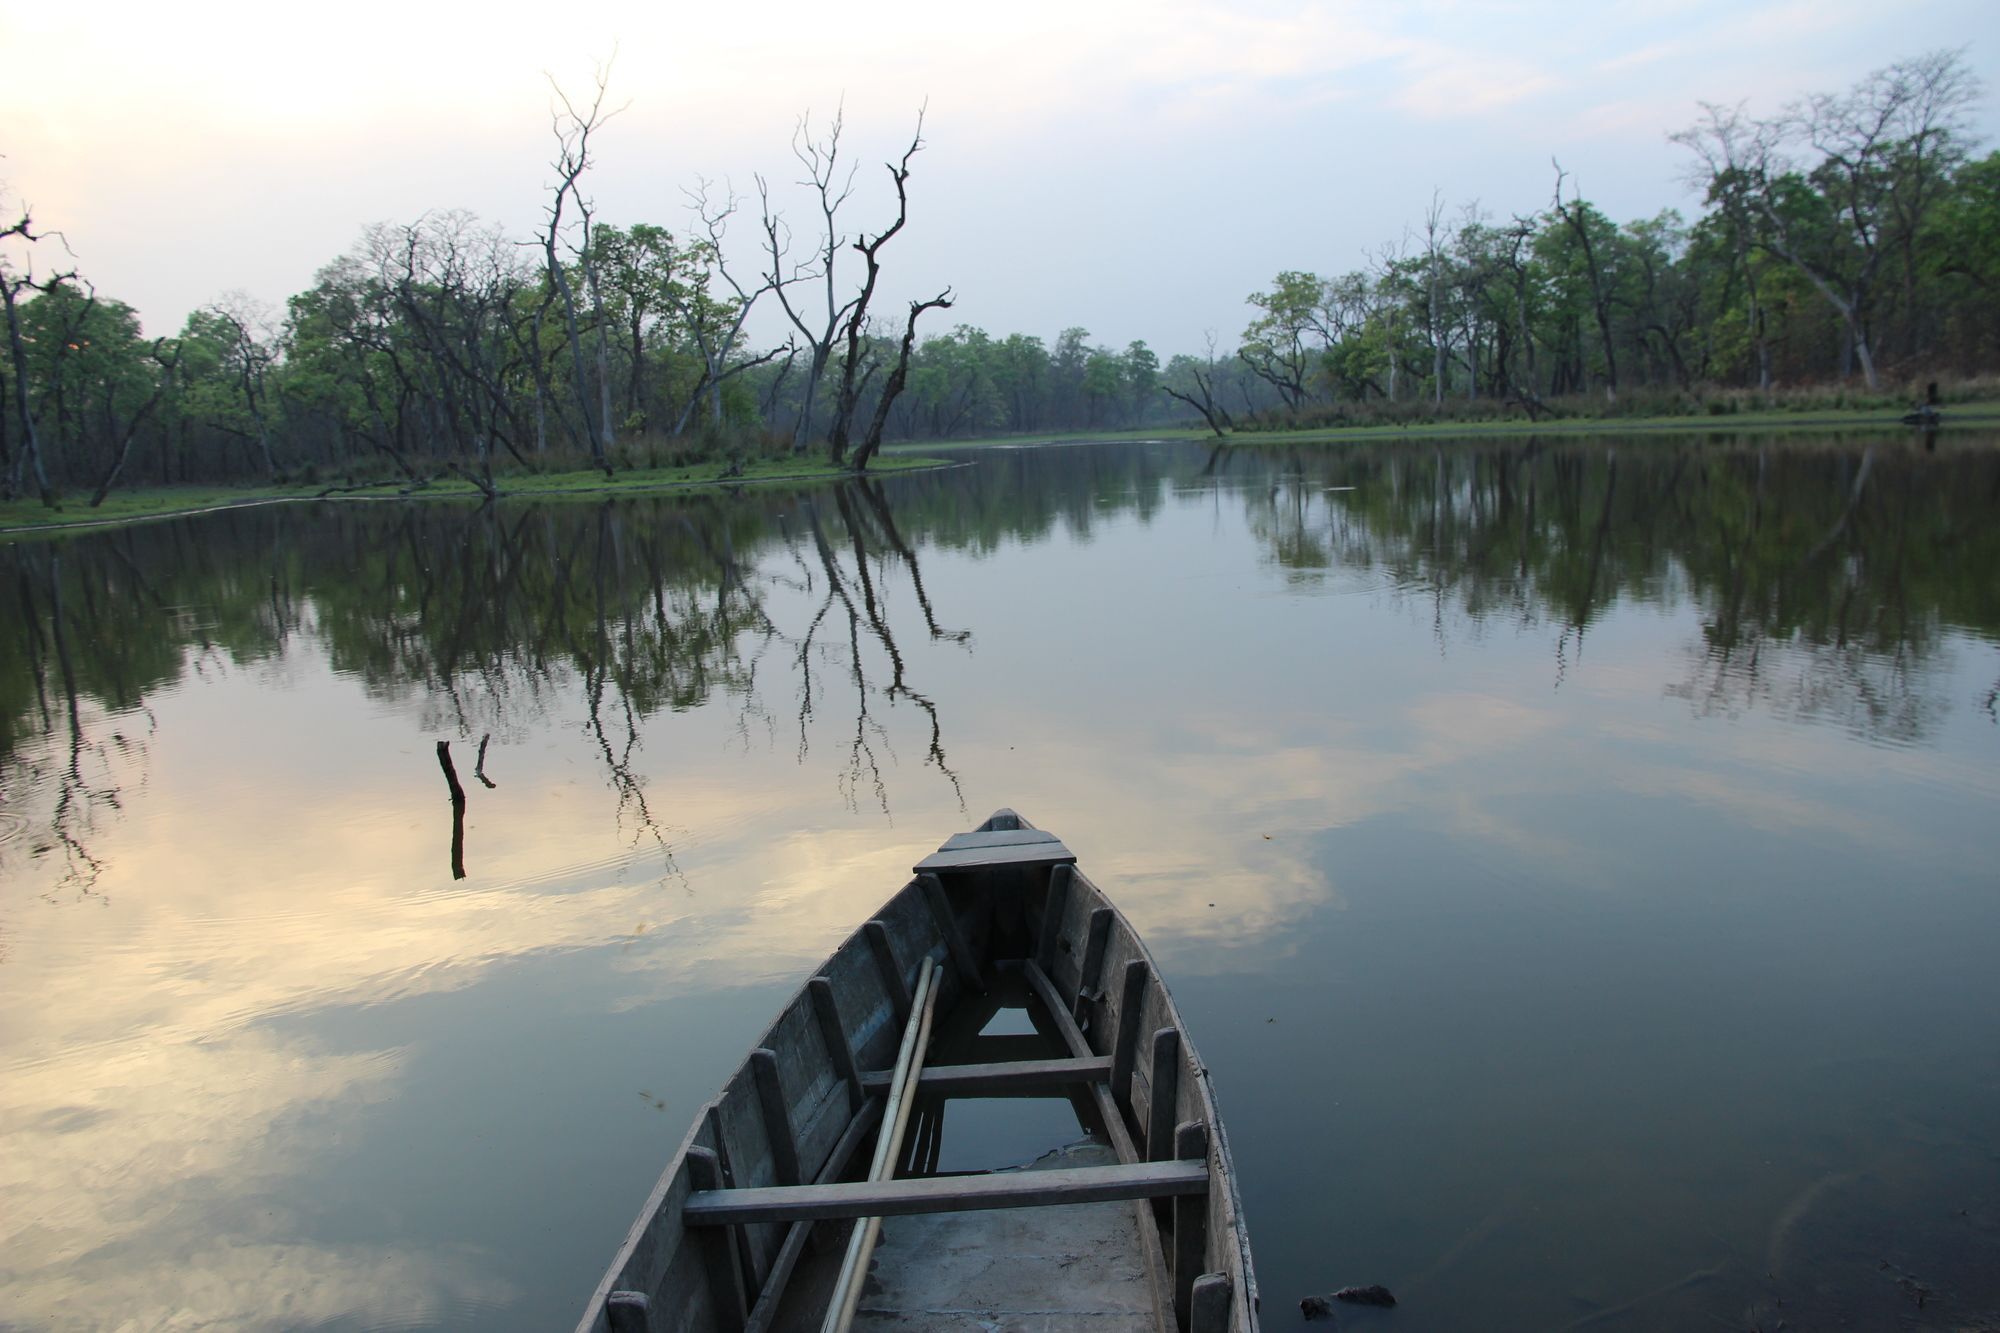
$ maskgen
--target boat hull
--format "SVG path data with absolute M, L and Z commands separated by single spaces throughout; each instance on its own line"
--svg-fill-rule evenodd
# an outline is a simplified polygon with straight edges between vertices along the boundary
M 920 1236 L 954 1233 L 993 1247 L 1036 1232 L 981 1216 L 991 1208 L 1074 1209 L 1063 1230 L 1080 1242 L 1090 1231 L 1088 1208 L 1128 1219 L 1134 1242 L 1105 1242 L 1145 1269 L 1143 1327 L 1199 1333 L 1248 1333 L 1258 1327 L 1255 1281 L 1234 1171 L 1210 1079 L 1142 940 L 1061 843 L 1005 810 L 918 864 L 916 876 L 843 942 L 786 1005 L 715 1101 L 697 1118 L 587 1305 L 577 1333 L 732 1333 L 818 1326 L 823 1273 L 848 1224 L 826 1213 L 908 1206 L 885 1198 L 921 1192 L 941 1198 L 950 1223 L 893 1221 L 858 1327 L 923 1325 L 921 1309 L 892 1320 L 886 1302 L 951 1289 L 945 1276 L 895 1272 L 926 1247 Z M 937 969 L 939 1014 L 991 1010 L 1001 989 L 1028 995 L 1041 1048 L 926 1068 L 917 1085 L 940 1124 L 898 1156 L 906 1175 L 934 1169 L 946 1097 L 1066 1094 L 1092 1135 L 1097 1168 L 1049 1173 L 1078 1180 L 1042 1200 L 1025 1183 L 984 1179 L 961 1185 L 896 1180 L 867 1197 L 855 1193 L 881 1118 L 885 1086 L 926 960 Z M 1019 1276 L 993 1288 L 983 1327 L 1008 1325 L 1009 1302 L 1049 1312 L 1067 1265 L 1051 1261 L 1039 1286 Z M 770 1191 L 777 1204 L 750 1218 L 739 1191 Z M 1202 1173 L 1170 1165 L 1200 1162 Z

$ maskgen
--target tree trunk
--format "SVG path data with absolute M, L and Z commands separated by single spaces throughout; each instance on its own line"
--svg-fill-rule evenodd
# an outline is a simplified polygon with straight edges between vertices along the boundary
M 901 393 L 907 378 L 909 362 L 913 347 L 917 320 L 924 311 L 935 308 L 948 308 L 953 304 L 949 290 L 926 302 L 911 302 L 905 331 L 900 344 L 897 364 L 885 383 L 877 404 L 866 436 L 856 453 L 853 466 L 857 472 L 864 470 L 869 461 L 878 450 L 890 408 Z
M 16 285 L 0 272 L 0 298 L 4 303 L 14 377 L 17 420 L 21 430 L 21 445 L 5 487 L 6 496 L 10 498 L 19 494 L 24 474 L 33 476 L 39 498 L 46 507 L 55 508 L 56 500 L 49 482 L 31 407 L 29 403 L 26 351 L 20 325 Z
M 599 435 L 601 452 L 607 456 L 615 444 L 613 417 L 613 390 L 611 378 L 609 350 L 609 333 L 595 260 L 590 248 L 589 231 L 591 223 L 590 212 L 584 212 L 585 225 L 584 272 L 592 303 L 596 329 L 596 355 L 598 382 Z
M 799 414 L 795 424 L 792 452 L 796 454 L 804 451 L 809 443 L 816 394 L 830 347 L 817 343 L 813 343 L 813 355 L 809 358 Z
M 556 234 L 553 221 L 544 245 L 549 271 L 563 305 L 567 341 L 571 352 L 573 388 L 585 426 L 585 432 L 593 462 L 609 476 L 611 472 L 599 435 L 592 427 L 590 406 L 579 327 L 576 315 L 574 296 L 556 249 Z
M 116 482 L 126 464 L 139 429 L 161 400 L 167 389 L 170 377 L 178 361 L 178 352 L 173 362 L 162 364 L 166 371 L 148 399 L 132 417 L 125 430 L 109 467 L 96 487 L 89 502 L 89 507 L 98 509 Z M 155 358 L 159 355 L 160 343 L 156 342 L 154 348 Z

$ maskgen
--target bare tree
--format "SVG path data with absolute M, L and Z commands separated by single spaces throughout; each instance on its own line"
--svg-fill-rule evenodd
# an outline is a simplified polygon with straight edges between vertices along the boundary
M 829 431 L 829 460 L 837 466 L 845 463 L 851 424 L 866 378 L 861 372 L 864 335 L 867 329 L 868 313 L 880 274 L 880 252 L 905 226 L 907 219 L 907 186 L 912 158 L 923 148 L 922 131 L 925 111 L 920 106 L 912 138 L 898 163 L 885 164 L 895 186 L 898 206 L 895 221 L 873 237 L 858 235 L 851 247 L 863 256 L 865 268 L 862 285 L 848 306 L 844 328 L 846 346 L 839 393 Z M 951 305 L 948 291 L 928 302 L 912 304 L 901 364 L 906 370 L 909 342 L 918 315 L 925 309 Z
M 15 407 L 23 443 L 0 487 L 0 496 L 10 499 L 20 494 L 25 480 L 31 477 L 43 505 L 53 508 L 58 500 L 51 484 L 30 399 L 26 348 L 19 305 L 25 293 L 46 293 L 78 276 L 73 268 L 40 280 L 35 279 L 31 252 L 19 273 L 0 251 L 0 305 L 4 306 L 14 380 Z M 31 210 L 24 206 L 15 221 L 0 231 L 0 244 L 14 239 L 29 247 L 52 237 L 61 241 L 60 233 L 35 231 Z
M 947 288 L 937 296 L 921 302 L 910 301 L 905 329 L 900 344 L 897 363 L 887 379 L 879 396 L 866 434 L 853 459 L 853 467 L 856 472 L 865 470 L 870 460 L 880 447 L 882 434 L 892 405 L 905 386 L 918 317 L 927 310 L 952 307 L 951 290 Z
M 853 191 L 854 167 L 840 175 L 839 156 L 844 110 L 838 106 L 824 141 L 812 139 L 809 113 L 801 117 L 793 136 L 793 152 L 807 172 L 806 179 L 798 183 L 814 190 L 821 219 L 812 259 L 783 274 L 790 238 L 781 218 L 772 210 L 768 185 L 762 176 L 757 177 L 769 269 L 763 278 L 775 294 L 809 350 L 799 417 L 794 429 L 793 452 L 803 451 L 809 440 L 818 390 L 842 324 L 855 300 L 839 301 L 836 272 L 837 259 L 845 240 L 838 224 L 838 212 Z M 824 302 L 824 322 L 815 311 L 811 325 L 786 293 L 789 285 L 813 282 Z
M 907 223 L 907 183 L 912 157 L 921 150 L 924 111 L 920 106 L 914 133 L 899 162 L 886 164 L 897 193 L 896 220 L 872 238 L 863 233 L 850 240 L 839 224 L 839 213 L 854 191 L 855 168 L 840 166 L 840 139 L 845 123 L 838 109 L 824 139 L 813 139 L 809 116 L 801 118 L 793 139 L 794 154 L 807 171 L 801 183 L 815 193 L 820 219 L 810 259 L 787 268 L 791 234 L 771 203 L 768 182 L 758 176 L 767 269 L 763 289 L 774 292 L 803 342 L 806 355 L 804 391 L 793 435 L 793 452 L 802 451 L 811 437 L 816 405 L 836 347 L 845 344 L 839 383 L 828 428 L 829 456 L 837 465 L 845 461 L 861 395 L 879 369 L 869 334 L 869 311 L 879 276 L 879 252 Z M 837 272 L 840 253 L 849 247 L 863 256 L 864 272 L 860 287 L 843 299 Z M 795 301 L 788 288 L 811 283 L 824 307 L 807 315 L 803 301 Z M 950 305 L 947 292 L 930 301 L 914 303 L 912 315 Z
M 1218 439 L 1225 435 L 1225 428 L 1234 430 L 1234 423 L 1214 391 L 1215 375 L 1215 333 L 1211 330 L 1206 333 L 1206 367 L 1188 364 L 1187 368 L 1194 382 L 1196 395 L 1179 392 L 1163 381 L 1159 386 L 1163 392 L 1197 410 L 1202 416 Z
M 605 109 L 611 67 L 609 61 L 594 71 L 594 94 L 589 105 L 580 111 L 552 76 L 549 81 L 559 108 L 552 112 L 552 127 L 557 143 L 557 155 L 550 165 L 557 174 L 541 242 L 550 281 L 562 304 L 572 365 L 574 393 L 585 424 L 592 460 L 609 477 L 613 471 L 607 454 L 613 438 L 609 407 L 608 373 L 599 374 L 605 385 L 603 401 L 593 422 L 576 300 L 562 255 L 566 205 L 574 205 L 586 229 L 582 245 L 571 250 L 583 258 L 587 282 L 596 300 L 598 287 L 587 240 L 592 206 L 581 196 L 580 180 L 590 164 L 590 137 L 622 108 Z M 600 357 L 608 363 L 601 309 L 598 313 Z
M 721 200 L 713 198 L 711 181 L 698 179 L 696 188 L 687 191 L 689 206 L 701 223 L 706 239 L 700 255 L 734 294 L 734 301 L 716 301 L 706 290 L 706 282 L 688 285 L 684 295 L 671 289 L 666 298 L 677 306 L 704 360 L 703 384 L 710 396 L 713 421 L 719 425 L 723 417 L 722 385 L 725 380 L 786 353 L 786 346 L 731 365 L 729 360 L 740 343 L 742 330 L 756 301 L 774 288 L 775 280 L 764 274 L 756 286 L 747 286 L 730 269 L 722 246 L 728 224 L 741 200 L 726 188 Z M 675 433 L 683 429 L 701 395 L 698 389 L 682 413 Z

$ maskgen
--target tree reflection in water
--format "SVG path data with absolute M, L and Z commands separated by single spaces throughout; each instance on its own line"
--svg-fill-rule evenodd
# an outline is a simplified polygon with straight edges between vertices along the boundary
M 2000 638 L 2000 526 L 1991 521 L 2000 490 L 2000 456 L 1983 449 L 1927 451 L 1914 442 L 1849 445 L 1670 441 L 1567 442 L 1534 439 L 1431 447 L 1356 445 L 1259 451 L 1277 480 L 1251 493 L 1252 520 L 1275 562 L 1302 580 L 1383 574 L 1405 595 L 1427 598 L 1441 652 L 1454 632 L 1476 635 L 1490 623 L 1552 630 L 1553 681 L 1559 689 L 1583 653 L 1588 632 L 1619 602 L 1696 607 L 1701 630 L 1665 690 L 1706 714 L 1765 709 L 1799 720 L 1833 721 L 1868 739 L 1921 741 L 1950 700 L 1940 695 L 1939 647 L 1947 627 Z
M 129 661 L 119 651 L 99 654 L 93 649 L 118 630 L 105 623 L 105 614 L 115 603 L 107 588 L 65 579 L 63 551 L 53 546 L 16 550 L 12 577 L 15 672 L 7 689 L 10 694 L 30 693 L 33 701 L 0 722 L 0 808 L 23 822 L 19 838 L 0 840 L 0 853 L 11 843 L 34 858 L 59 855 L 64 866 L 44 896 L 95 897 L 104 862 L 90 848 L 99 818 L 122 809 L 122 786 L 130 772 L 141 769 L 157 722 L 128 684 Z
M 2000 640 L 1999 454 L 1976 448 L 1646 439 L 1607 441 L 1530 440 L 1236 449 L 1120 447 L 993 451 L 974 467 L 802 492 L 532 503 L 475 509 L 445 503 L 259 508 L 0 549 L 0 803 L 31 825 L 0 856 L 63 856 L 68 889 L 90 893 L 101 868 L 92 833 L 144 765 L 154 723 L 146 701 L 185 676 L 279 658 L 302 636 L 377 699 L 411 706 L 434 739 L 521 741 L 559 709 L 579 709 L 627 847 L 650 849 L 673 876 L 675 823 L 645 780 L 647 720 L 730 698 L 741 743 L 792 730 L 801 765 L 838 700 L 840 748 L 832 779 L 845 806 L 891 809 L 891 710 L 915 708 L 923 760 L 964 804 L 938 697 L 917 680 L 909 640 L 971 648 L 971 631 L 942 623 L 919 552 L 990 550 L 1127 516 L 1145 524 L 1179 493 L 1241 498 L 1253 534 L 1289 581 L 1382 583 L 1427 612 L 1440 651 L 1495 624 L 1548 633 L 1556 688 L 1573 675 L 1593 630 L 1616 604 L 1692 607 L 1699 629 L 1661 687 L 1704 715 L 1767 710 L 1899 744 L 1925 739 L 1946 707 L 1941 646 L 1952 628 Z M 2000 683 L 1973 702 L 2000 723 Z
M 96 815 L 116 808 L 153 725 L 145 699 L 222 661 L 236 666 L 277 659 L 303 635 L 380 700 L 415 704 L 422 727 L 480 746 L 479 776 L 490 737 L 519 740 L 554 711 L 574 701 L 615 802 L 615 821 L 629 847 L 651 846 L 665 875 L 676 876 L 671 816 L 648 790 L 643 756 L 647 720 L 725 695 L 737 699 L 742 733 L 767 712 L 760 669 L 775 650 L 794 670 L 799 762 L 807 762 L 814 713 L 826 711 L 829 674 L 850 686 L 854 728 L 837 784 L 851 806 L 862 791 L 889 811 L 888 732 L 874 708 L 912 703 L 925 719 L 925 760 L 959 793 L 937 702 L 914 684 L 881 572 L 893 563 L 906 573 L 928 638 L 970 646 L 969 631 L 942 628 L 914 551 L 876 484 L 856 481 L 832 489 L 830 514 L 819 497 L 617 501 L 474 509 L 445 504 L 325 506 L 306 523 L 290 510 L 253 510 L 146 527 L 55 544 L 21 544 L 1 550 L 10 633 L 0 654 L 0 796 L 39 831 L 20 839 L 36 857 L 60 849 L 70 863 L 64 884 L 88 892 L 102 865 L 89 846 Z M 790 587 L 818 601 L 800 625 L 782 624 L 772 600 Z M 822 632 L 845 619 L 845 637 Z
M 794 647 L 801 674 L 799 718 L 799 753 L 802 763 L 806 755 L 813 702 L 810 671 L 818 632 L 837 601 L 844 613 L 847 630 L 846 664 L 854 693 L 855 723 L 842 780 L 843 794 L 850 808 L 857 806 L 859 790 L 865 781 L 885 815 L 889 813 L 888 792 L 875 746 L 888 744 L 888 733 L 869 712 L 870 695 L 879 693 L 888 704 L 909 699 L 929 720 L 929 744 L 925 760 L 948 780 L 963 810 L 963 789 L 944 752 L 941 725 L 934 701 L 908 684 L 906 662 L 891 630 L 869 569 L 868 525 L 856 511 L 851 497 L 857 492 L 868 498 L 887 545 L 905 563 L 931 638 L 970 644 L 969 631 L 945 631 L 938 625 L 914 552 L 904 543 L 876 489 L 863 481 L 834 489 L 839 514 L 852 546 L 852 575 L 845 575 L 813 500 L 806 501 L 805 513 L 813 550 L 828 591 Z M 880 646 L 891 667 L 888 681 L 871 683 L 865 666 L 864 635 Z M 815 574 L 795 545 L 793 553 L 811 591 Z

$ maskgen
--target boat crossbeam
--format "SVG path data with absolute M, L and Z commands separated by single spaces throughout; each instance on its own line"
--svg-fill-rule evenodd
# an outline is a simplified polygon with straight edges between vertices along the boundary
M 1170 1161 L 850 1183 L 698 1190 L 688 1196 L 682 1210 L 683 1224 L 694 1227 L 789 1221 L 814 1221 L 870 1216 L 881 1217 L 1172 1197 L 1206 1193 L 1209 1187 L 1208 1165 L 1204 1160 Z
M 918 1092 L 957 1096 L 1025 1094 L 1102 1081 L 1110 1077 L 1111 1057 L 1089 1057 L 928 1066 L 921 1070 L 918 1081 Z M 873 1093 L 887 1090 L 892 1070 L 864 1071 L 859 1077 L 863 1088 Z

